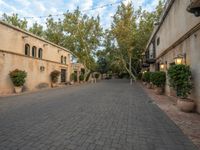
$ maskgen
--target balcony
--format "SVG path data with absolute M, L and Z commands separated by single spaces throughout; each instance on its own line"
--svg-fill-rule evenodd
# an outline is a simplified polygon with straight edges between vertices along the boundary
M 148 64 L 154 64 L 156 61 L 156 59 L 154 58 L 147 58 L 146 61 Z
M 198 0 L 191 0 L 191 2 L 187 8 L 187 11 L 194 14 L 197 18 L 198 17 L 200 16 L 200 1 Z

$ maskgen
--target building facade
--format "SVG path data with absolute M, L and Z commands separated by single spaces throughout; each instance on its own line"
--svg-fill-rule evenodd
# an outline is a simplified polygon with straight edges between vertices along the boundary
M 4 94 L 8 94 L 13 92 L 13 85 L 11 81 L 9 76 L 9 72 L 18 69 L 26 71 L 27 75 L 26 82 L 24 86 L 24 90 L 32 90 L 40 88 L 46 86 L 51 87 L 50 73 L 55 70 L 57 70 L 61 72 L 59 83 L 63 83 L 70 80 L 71 68 L 71 57 L 72 53 L 68 50 L 43 39 L 30 33 L 8 24 L 0 21 L 0 95 Z
M 161 16 L 160 20 L 157 24 L 149 41 L 147 47 L 145 51 L 145 60 L 143 66 L 149 67 L 148 69 L 151 71 L 161 70 L 167 72 L 167 70 L 171 65 L 175 64 L 175 57 L 183 57 L 183 63 L 190 66 L 192 72 L 193 88 L 191 96 L 192 99 L 195 100 L 197 108 L 196 108 L 199 113 L 200 111 L 200 17 L 191 13 L 187 11 L 188 7 L 192 5 L 190 0 L 168 0 L 166 3 L 163 15 Z M 169 86 L 168 80 L 165 89 L 166 95 L 175 95 L 173 90 Z

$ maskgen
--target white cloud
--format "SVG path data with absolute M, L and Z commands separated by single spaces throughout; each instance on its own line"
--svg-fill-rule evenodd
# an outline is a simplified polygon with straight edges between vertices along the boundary
M 42 2 L 38 1 L 33 1 L 33 6 L 38 10 L 36 11 L 43 12 L 46 10 L 46 9 L 43 4 Z
M 30 1 L 26 0 L 15 0 L 16 2 L 23 6 L 27 7 L 31 4 Z
M 47 16 L 50 14 L 54 15 L 57 14 L 61 14 L 67 11 L 67 10 L 72 11 L 78 7 L 82 10 L 88 10 L 95 7 L 102 6 L 113 3 L 119 2 L 119 0 L 68 0 L 65 2 L 67 0 L 55 0 L 51 1 L 47 0 L 32 0 L 34 1 L 26 0 L 14 0 L 12 1 L 0 0 L 0 7 L 1 9 L 0 14 L 4 12 L 8 14 L 17 13 L 23 18 L 28 16 L 33 17 L 37 17 L 33 19 L 27 19 L 29 23 L 28 24 L 29 27 L 36 21 L 44 26 L 46 18 L 36 18 L 39 16 Z M 99 15 L 101 19 L 101 23 L 106 29 L 110 26 L 112 19 L 112 17 L 116 11 L 118 5 L 114 4 L 116 5 L 114 5 L 93 10 L 89 11 L 85 11 L 82 13 L 85 13 L 90 16 L 95 16 Z M 158 2 L 158 0 L 152 0 L 149 4 L 145 4 L 145 0 L 123 0 L 125 4 L 132 1 L 132 3 L 135 9 L 139 8 L 139 6 L 143 6 L 143 8 L 149 11 L 155 10 L 154 9 Z M 56 20 L 59 17 L 55 17 Z

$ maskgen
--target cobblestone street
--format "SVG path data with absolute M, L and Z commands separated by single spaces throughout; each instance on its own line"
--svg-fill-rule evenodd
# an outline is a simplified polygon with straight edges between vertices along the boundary
M 197 149 L 187 137 L 182 132 L 151 100 L 139 85 L 135 82 L 132 87 L 129 85 L 128 80 L 112 80 L 108 81 L 103 81 L 96 84 L 87 84 L 79 86 L 75 86 L 58 89 L 53 89 L 35 93 L 23 94 L 25 95 L 0 98 L 0 150 L 32 150 L 30 149 L 39 150 L 60 150 L 64 149 L 69 150 L 151 150 L 195 150 Z

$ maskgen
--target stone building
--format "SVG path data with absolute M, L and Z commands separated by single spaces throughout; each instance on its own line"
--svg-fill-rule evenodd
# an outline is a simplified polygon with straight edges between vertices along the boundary
M 45 40 L 41 38 L 30 33 L 8 24 L 0 21 L 0 94 L 7 94 L 13 92 L 13 85 L 9 77 L 9 72 L 15 69 L 25 70 L 27 72 L 27 76 L 25 86 L 25 90 L 33 90 L 39 88 L 43 86 L 51 86 L 50 74 L 52 71 L 57 70 L 61 72 L 59 83 L 66 82 L 70 80 L 71 68 L 71 57 L 72 53 L 68 50 L 55 44 Z
M 190 66 L 191 68 L 194 87 L 191 96 L 191 98 L 195 100 L 197 107 L 197 111 L 200 112 L 200 17 L 198 17 L 199 7 L 199 0 L 167 0 L 164 11 L 161 17 L 159 22 L 155 23 L 156 24 L 154 30 L 146 48 L 145 53 L 145 57 L 143 66 L 148 68 L 151 71 L 159 70 L 166 71 L 171 65 L 175 64 L 175 58 L 179 57 L 182 61 L 182 63 Z M 166 95 L 174 95 L 174 91 L 169 87 L 168 81 L 167 80 L 166 89 Z M 191 13 L 191 7 L 195 7 L 195 15 Z

